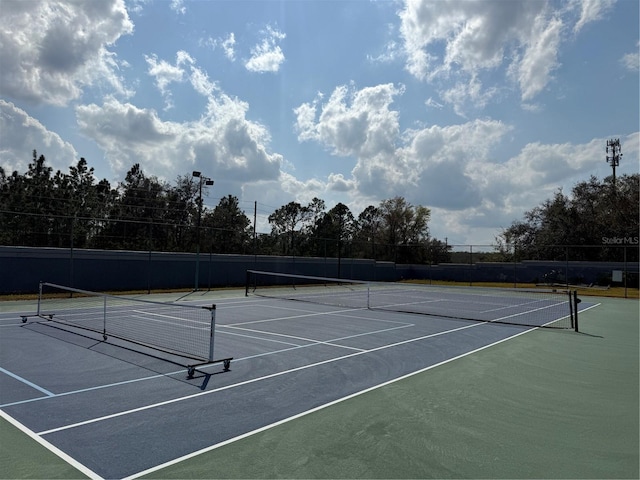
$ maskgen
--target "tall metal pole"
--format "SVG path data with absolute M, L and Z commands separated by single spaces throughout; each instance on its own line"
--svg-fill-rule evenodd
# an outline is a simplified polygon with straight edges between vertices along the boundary
M 198 178 L 199 178 L 198 212 L 197 222 L 196 241 L 197 242 L 196 249 L 196 259 L 195 280 L 194 291 L 198 291 L 199 283 L 199 274 L 200 252 L 200 233 L 202 210 L 202 191 L 203 183 L 207 186 L 213 185 L 214 181 L 210 178 L 204 176 L 198 171 L 193 171 L 192 176 Z
M 201 224 L 202 204 L 202 178 L 200 175 L 199 182 L 199 189 L 198 206 L 197 229 L 196 235 L 197 239 L 196 252 L 196 258 L 195 281 L 195 285 L 194 290 L 198 292 L 199 280 L 199 268 L 200 246 L 200 228 Z M 194 171 L 194 176 L 196 176 L 195 173 Z

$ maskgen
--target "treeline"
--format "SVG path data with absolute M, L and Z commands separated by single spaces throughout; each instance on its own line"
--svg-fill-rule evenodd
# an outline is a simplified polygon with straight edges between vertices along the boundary
M 515 251 L 516 259 L 565 260 L 601 260 L 624 261 L 638 261 L 640 202 L 640 174 L 632 174 L 615 178 L 611 176 L 601 181 L 593 176 L 587 181 L 580 182 L 574 186 L 570 196 L 565 195 L 561 190 L 556 192 L 553 198 L 547 200 L 540 205 L 525 213 L 524 219 L 513 222 L 497 239 L 497 250 L 503 253 L 505 259 L 511 259 Z
M 306 205 L 291 202 L 274 210 L 268 217 L 271 233 L 257 233 L 251 220 L 240 207 L 238 198 L 232 195 L 224 196 L 214 208 L 207 208 L 201 200 L 207 185 L 190 175 L 178 176 L 173 184 L 145 174 L 139 164 L 135 164 L 115 188 L 105 179 L 96 182 L 93 170 L 83 157 L 65 173 L 49 168 L 44 157 L 35 151 L 26 172 L 8 174 L 0 167 L 0 245 L 189 252 L 271 255 L 366 258 L 403 263 L 475 263 L 479 261 L 564 260 L 587 260 L 638 261 L 638 246 L 640 207 L 638 174 L 600 180 L 594 177 L 576 184 L 568 196 L 561 191 L 526 213 L 523 219 L 515 221 L 498 236 L 492 252 L 456 252 L 445 242 L 430 237 L 428 225 L 431 213 L 427 207 L 410 205 L 403 197 L 391 198 L 364 209 L 356 218 L 342 202 L 328 210 L 323 200 L 315 198 Z
M 356 218 L 342 202 L 327 211 L 324 200 L 315 198 L 307 205 L 291 202 L 275 210 L 268 218 L 272 231 L 267 234 L 257 234 L 250 219 L 240 207 L 238 198 L 232 195 L 224 196 L 215 208 L 208 208 L 202 203 L 203 180 L 190 175 L 178 176 L 173 185 L 144 173 L 139 164 L 135 164 L 115 189 L 106 179 L 96 182 L 94 171 L 83 157 L 65 173 L 53 170 L 34 149 L 32 159 L 24 175 L 15 171 L 9 175 L 0 166 L 0 245 L 145 250 L 180 252 L 240 253 L 245 254 L 370 258 L 408 263 L 440 262 L 449 260 L 450 247 L 429 236 L 430 209 L 422 206 L 413 206 L 401 197 L 385 200 L 377 206 L 369 206 Z

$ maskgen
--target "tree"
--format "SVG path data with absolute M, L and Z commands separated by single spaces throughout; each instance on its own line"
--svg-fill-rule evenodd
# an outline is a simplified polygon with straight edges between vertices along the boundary
M 428 240 L 428 222 L 430 218 L 430 210 L 422 206 L 415 207 L 410 204 L 402 197 L 396 197 L 382 201 L 379 208 L 383 222 L 381 234 L 383 241 L 387 246 L 387 255 L 390 260 L 405 262 L 415 259 L 424 241 Z
M 316 223 L 313 233 L 317 247 L 317 255 L 321 255 L 340 258 L 343 253 L 343 243 L 350 244 L 355 232 L 355 220 L 353 215 L 347 206 L 342 203 L 339 203 L 328 212 L 319 217 Z
M 356 232 L 354 237 L 358 245 L 358 249 L 362 256 L 366 258 L 376 258 L 376 244 L 382 240 L 378 238 L 383 220 L 380 209 L 373 206 L 369 206 L 358 215 Z
M 230 195 L 222 198 L 211 214 L 204 215 L 202 226 L 207 229 L 206 242 L 212 246 L 211 251 L 215 253 L 244 253 L 249 243 L 250 235 L 249 226 L 251 222 L 239 206 L 239 201 L 237 197 Z
M 98 189 L 94 183 L 94 168 L 89 168 L 85 159 L 81 158 L 76 165 L 69 168 L 69 174 L 63 174 L 59 171 L 55 174 L 54 183 L 55 203 L 58 205 L 56 209 L 60 216 L 54 229 L 58 232 L 58 246 L 72 245 L 80 248 L 87 247 L 96 233 L 96 217 L 101 216 L 101 206 L 98 201 Z
M 603 247 L 603 239 L 608 237 L 627 238 L 632 239 L 638 235 L 640 203 L 639 186 L 640 174 L 622 176 L 617 179 L 615 191 L 612 184 L 612 177 L 607 177 L 603 182 L 592 176 L 589 180 L 577 183 L 573 188 L 570 196 L 566 196 L 560 191 L 556 192 L 553 198 L 546 200 L 540 205 L 526 212 L 523 219 L 514 221 L 497 239 L 497 250 L 507 256 L 507 252 L 515 250 L 518 258 L 553 260 L 567 260 L 567 246 L 573 246 L 571 260 L 596 260 L 615 259 L 616 254 L 620 249 Z M 598 246 L 598 248 L 575 248 L 575 246 Z
M 199 205 L 197 204 L 199 183 L 190 175 L 180 176 L 176 177 L 175 187 L 166 186 L 166 194 L 167 210 L 164 219 L 168 233 L 167 240 L 167 248 L 170 250 L 190 251 L 194 250 L 197 239 L 195 228 L 198 213 Z
M 278 237 L 281 244 L 283 255 L 295 255 L 295 239 L 296 229 L 304 224 L 309 217 L 309 208 L 303 206 L 297 202 L 291 202 L 278 209 L 267 218 L 272 227 L 272 235 Z
M 21 211 L 29 214 L 25 219 L 22 227 L 24 232 L 28 234 L 28 238 L 23 237 L 26 245 L 41 246 L 49 246 L 50 234 L 55 222 L 54 217 L 55 213 L 52 201 L 53 193 L 52 168 L 48 166 L 44 155 L 37 156 L 37 150 L 33 149 L 33 162 L 28 165 L 28 170 L 24 176 L 23 182 L 15 182 L 22 188 L 15 193 L 14 200 L 22 205 Z
M 125 179 L 118 187 L 120 195 L 113 207 L 110 216 L 110 224 L 106 230 L 112 247 L 118 245 L 118 248 L 143 249 L 160 249 L 167 243 L 166 229 L 162 227 L 167 209 L 166 195 L 167 185 L 161 182 L 155 177 L 147 177 L 138 163 L 134 165 L 127 173 Z

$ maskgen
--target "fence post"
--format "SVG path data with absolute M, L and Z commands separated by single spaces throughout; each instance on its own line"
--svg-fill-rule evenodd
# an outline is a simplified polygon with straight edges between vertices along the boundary
M 567 290 L 569 287 L 569 247 L 565 245 L 565 259 L 566 263 L 565 268 L 565 279 Z
M 473 284 L 473 245 L 469 245 L 470 249 L 469 251 L 470 255 L 469 261 L 470 265 L 469 270 L 469 283 L 471 287 Z
M 624 270 L 624 285 L 625 291 L 624 298 L 628 298 L 627 295 L 627 276 L 628 278 L 627 269 L 627 247 L 626 244 L 623 248 L 623 252 Z
M 516 243 L 514 240 L 513 247 L 513 254 L 514 274 L 514 289 L 517 288 L 517 264 L 516 247 Z

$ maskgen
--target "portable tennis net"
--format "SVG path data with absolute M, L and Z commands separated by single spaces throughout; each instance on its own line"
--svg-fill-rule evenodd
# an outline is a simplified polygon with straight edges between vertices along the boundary
M 172 302 L 160 302 L 117 295 L 104 294 L 45 282 L 40 282 L 36 318 L 78 329 L 100 333 L 104 340 L 112 337 L 155 350 L 164 352 L 192 361 L 187 365 L 189 378 L 193 376 L 196 367 L 212 363 L 223 362 L 225 371 L 229 369 L 230 359 L 214 360 L 214 348 L 216 313 L 216 306 L 198 306 L 189 304 Z M 27 321 L 30 315 L 23 315 L 22 319 L 23 323 Z
M 563 290 L 542 290 L 447 286 L 400 282 L 376 282 L 298 275 L 263 271 L 247 270 L 245 295 L 253 294 L 264 297 L 302 301 L 345 308 L 381 310 L 467 320 L 510 324 L 535 327 L 546 327 L 568 329 L 577 327 L 577 299 L 574 292 Z

